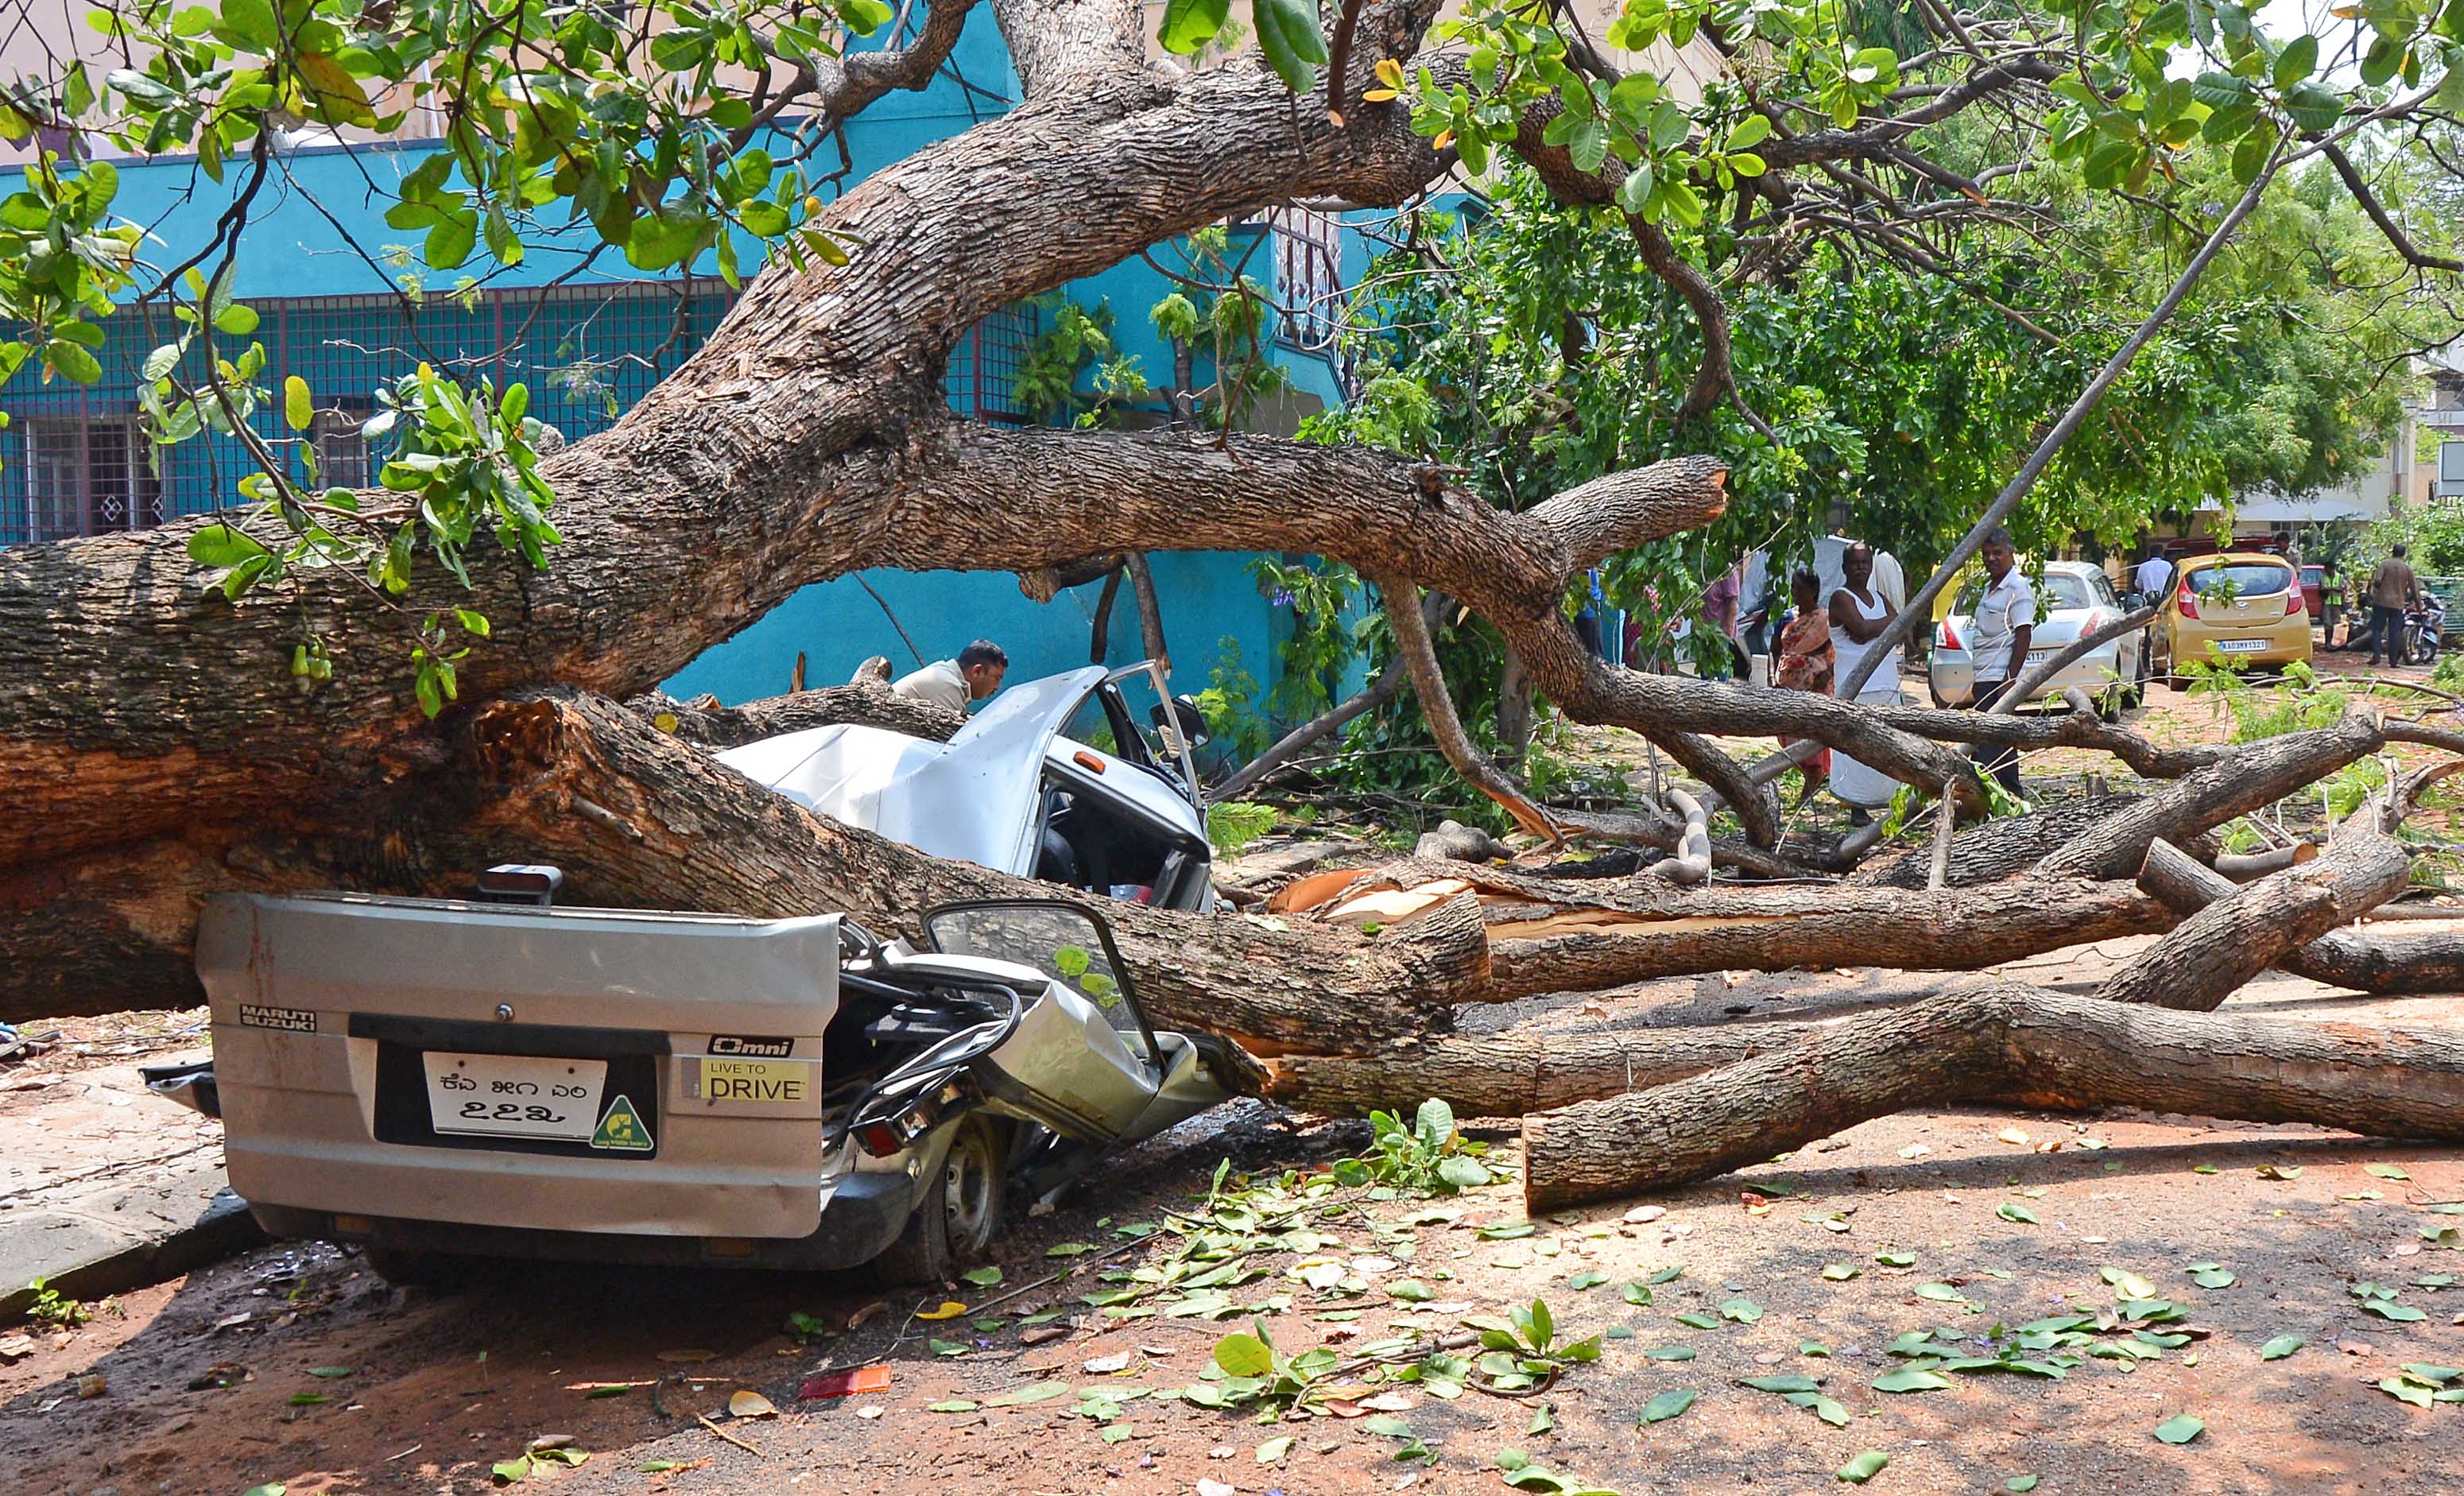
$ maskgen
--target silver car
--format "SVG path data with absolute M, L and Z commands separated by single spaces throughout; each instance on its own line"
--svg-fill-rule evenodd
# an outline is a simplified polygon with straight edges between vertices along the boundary
M 196 962 L 211 1002 L 212 1068 L 158 1075 L 158 1089 L 222 1115 L 231 1185 L 272 1234 L 356 1243 L 387 1278 L 431 1279 L 459 1254 L 809 1269 L 875 1264 L 893 1282 L 940 1281 L 987 1253 L 1007 1210 L 1084 1174 L 1111 1154 L 1216 1104 L 1230 1057 L 1214 1039 L 1154 1030 L 1101 916 L 1074 903 L 1033 900 L 953 904 L 923 915 L 929 950 L 884 942 L 834 913 L 778 920 L 553 906 L 554 869 L 492 869 L 472 901 L 335 895 L 216 897 L 202 919 Z
M 2038 664 L 2083 636 L 2125 617 L 2130 609 L 2099 565 L 2080 561 L 2050 561 L 2035 583 L 2040 614 L 2030 638 L 2029 665 Z M 2055 699 L 2072 687 L 2086 691 L 2107 721 L 2143 698 L 2148 675 L 2148 632 L 2144 629 L 2094 649 L 2042 683 L 2030 700 Z M 1952 610 L 1936 624 L 1928 669 L 1930 692 L 1937 707 L 1968 706 L 1974 698 L 1973 609 L 1986 583 L 1981 573 L 1965 582 L 1955 598 Z

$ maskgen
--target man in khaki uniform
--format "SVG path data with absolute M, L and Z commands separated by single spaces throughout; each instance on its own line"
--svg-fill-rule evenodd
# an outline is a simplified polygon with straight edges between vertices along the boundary
M 891 687 L 894 694 L 933 703 L 964 715 L 972 702 L 987 698 L 1001 690 L 1008 660 L 1001 647 L 988 640 L 978 640 L 965 647 L 955 659 L 935 662 L 896 680 Z

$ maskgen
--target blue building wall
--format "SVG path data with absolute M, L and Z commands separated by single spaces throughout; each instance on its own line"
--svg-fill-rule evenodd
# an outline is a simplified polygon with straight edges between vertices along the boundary
M 421 359 L 532 385 L 532 413 L 576 438 L 600 430 L 688 356 L 723 316 L 732 297 L 706 254 L 681 305 L 673 277 L 646 277 L 610 252 L 554 297 L 541 288 L 572 270 L 597 240 L 587 225 L 528 236 L 524 263 L 507 270 L 483 260 L 478 294 L 386 248 L 415 245 L 420 236 L 385 226 L 381 194 L 439 147 L 411 142 L 398 145 L 299 148 L 260 196 L 236 262 L 234 296 L 261 309 L 272 385 L 293 371 L 308 379 L 319 404 L 372 410 L 374 390 Z M 740 701 L 783 691 L 800 651 L 811 685 L 842 681 L 864 657 L 887 653 L 903 671 L 916 661 L 864 583 L 877 591 L 927 660 L 946 657 L 973 637 L 994 637 L 1011 651 L 1015 679 L 1085 664 L 1096 583 L 1035 605 L 1006 573 L 875 571 L 805 588 L 744 632 L 709 651 L 667 684 L 670 692 Z M 1179 690 L 1204 690 L 1217 664 L 1232 659 L 1269 692 L 1292 620 L 1263 594 L 1243 554 L 1197 553 L 1152 557 Z M 854 168 L 845 185 L 1005 109 L 1016 95 L 1015 76 L 990 15 L 979 11 L 931 88 L 885 97 L 846 127 Z M 0 544 L 41 536 L 22 460 L 28 424 L 111 421 L 133 412 L 137 368 L 149 349 L 176 336 L 177 324 L 124 315 L 108 324 L 102 383 L 86 389 L 22 372 L 0 391 L 14 427 L 0 433 Z M 121 163 L 118 213 L 143 226 L 173 255 L 208 241 L 230 191 L 204 179 L 189 157 Z M 208 436 L 164 451 L 153 513 L 141 490 L 144 443 L 131 444 L 131 500 L 142 521 L 216 508 L 254 465 L 235 440 Z M 1111 306 L 1118 343 L 1157 387 L 1170 382 L 1173 361 L 1148 312 L 1175 284 L 1152 266 L 1133 259 L 1065 289 L 1080 304 Z M 1269 351 L 1299 390 L 1329 406 L 1341 398 L 1329 360 L 1278 344 Z M 957 350 L 949 382 L 954 406 L 972 411 L 996 404 L 984 365 L 971 343 Z M 1109 650 L 1114 664 L 1142 656 L 1134 607 L 1125 592 L 1115 605 Z M 1250 273 L 1272 284 L 1273 246 L 1251 255 Z M 1341 254 L 1347 280 L 1367 257 L 1350 233 Z M 266 436 L 288 435 L 269 409 L 257 420 Z M 395 294 L 405 281 L 417 291 L 415 310 Z M 750 271 L 759 253 L 748 240 L 738 256 Z M 1235 229 L 1236 249 L 1265 231 Z M 13 172 L 0 172 L 0 194 L 17 189 Z M 373 268 L 352 240 L 384 262 Z

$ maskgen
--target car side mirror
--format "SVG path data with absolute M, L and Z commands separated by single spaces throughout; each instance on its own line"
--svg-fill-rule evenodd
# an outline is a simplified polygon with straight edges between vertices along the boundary
M 1170 714 L 1168 721 L 1166 704 L 1158 704 L 1150 710 L 1152 724 L 1165 736 L 1168 747 L 1175 733 L 1194 750 L 1208 743 L 1211 736 L 1202 713 L 1189 696 L 1174 696 L 1169 703 Z

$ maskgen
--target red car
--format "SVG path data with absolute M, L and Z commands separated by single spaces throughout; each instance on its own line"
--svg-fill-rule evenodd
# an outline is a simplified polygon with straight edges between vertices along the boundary
M 2299 567 L 2299 578 L 2307 613 L 2314 623 L 2321 621 L 2323 614 L 2324 567 L 2318 564 L 2305 564 Z

